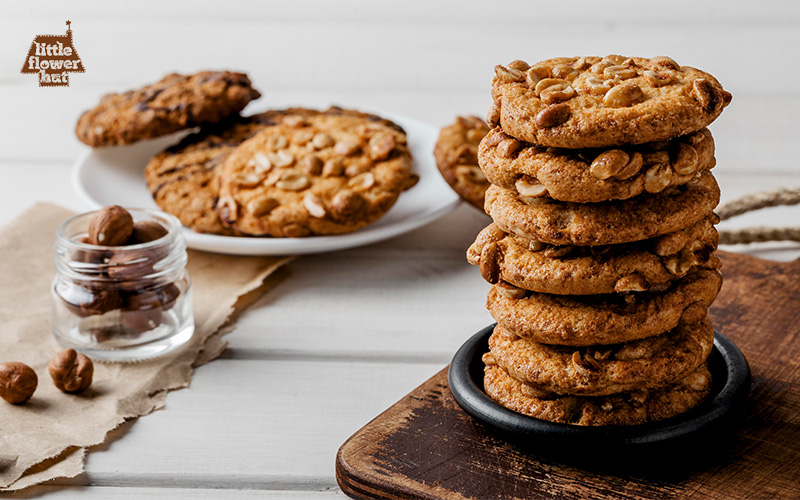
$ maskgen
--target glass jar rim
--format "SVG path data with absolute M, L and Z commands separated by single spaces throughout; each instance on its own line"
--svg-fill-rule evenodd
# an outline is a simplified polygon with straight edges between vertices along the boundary
M 119 282 L 134 279 L 160 279 L 184 268 L 187 262 L 186 241 L 182 231 L 182 226 L 176 217 L 155 209 L 130 208 L 129 211 L 135 220 L 153 220 L 164 226 L 167 234 L 152 241 L 131 245 L 107 246 L 81 242 L 78 238 L 85 236 L 91 218 L 96 211 L 87 212 L 75 215 L 62 222 L 56 230 L 55 253 L 55 266 L 58 272 L 73 280 Z M 73 255 L 82 253 L 95 254 L 103 254 L 104 258 L 95 262 L 80 260 L 74 260 Z M 113 268 L 118 270 L 129 269 L 134 275 L 126 275 L 122 273 L 115 277 L 107 272 Z M 119 255 L 123 258 L 114 263 L 112 255 Z M 151 266 L 147 265 L 147 258 L 154 259 Z M 135 257 L 126 261 L 125 256 Z
M 159 238 L 147 242 L 130 245 L 113 246 L 105 245 L 98 245 L 82 242 L 67 235 L 66 231 L 70 224 L 80 218 L 88 216 L 97 212 L 102 209 L 98 209 L 74 215 L 68 218 L 61 223 L 56 230 L 56 243 L 65 246 L 71 250 L 102 251 L 129 251 L 145 250 L 157 247 L 175 239 L 182 227 L 181 223 L 175 216 L 159 210 L 150 208 L 122 207 L 128 211 L 143 213 L 151 217 L 161 218 L 167 225 L 166 229 L 167 233 Z

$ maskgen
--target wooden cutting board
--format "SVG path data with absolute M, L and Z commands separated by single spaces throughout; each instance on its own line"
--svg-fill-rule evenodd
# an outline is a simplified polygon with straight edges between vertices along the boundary
M 718 252 L 723 262 L 724 287 L 709 313 L 715 328 L 738 345 L 748 360 L 752 373 L 752 392 L 739 417 L 717 435 L 671 447 L 635 451 L 545 448 L 536 442 L 511 443 L 465 414 L 450 395 L 445 368 L 361 429 L 342 445 L 336 459 L 336 476 L 342 490 L 351 497 L 363 499 L 561 499 L 725 499 L 800 498 L 800 260 L 789 263 L 778 263 L 737 254 Z M 475 332 L 464 332 L 465 339 Z

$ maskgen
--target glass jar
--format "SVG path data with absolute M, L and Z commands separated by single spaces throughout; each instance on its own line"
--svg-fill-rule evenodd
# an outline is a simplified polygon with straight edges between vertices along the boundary
M 149 242 L 120 246 L 103 246 L 86 243 L 89 222 L 95 212 L 78 215 L 63 222 L 57 230 L 55 248 L 57 273 L 52 283 L 52 315 L 54 335 L 62 346 L 73 348 L 95 360 L 127 362 L 151 358 L 171 352 L 189 341 L 194 332 L 194 324 L 190 278 L 185 268 L 187 261 L 186 244 L 179 221 L 174 217 L 156 210 L 144 209 L 129 209 L 134 222 L 149 220 L 157 222 L 166 230 L 167 234 Z

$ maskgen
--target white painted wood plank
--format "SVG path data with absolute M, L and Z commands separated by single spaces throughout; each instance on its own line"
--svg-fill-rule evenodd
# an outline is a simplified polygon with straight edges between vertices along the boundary
M 610 2 L 576 1 L 548 2 L 394 2 L 227 2 L 223 7 L 215 2 L 139 2 L 121 16 L 117 6 L 104 2 L 54 2 L 6 3 L 5 36 L 15 45 L 27 47 L 33 33 L 40 33 L 44 20 L 73 18 L 76 42 L 83 37 L 83 57 L 98 67 L 88 81 L 115 81 L 125 84 L 140 76 L 142 66 L 190 68 L 198 63 L 249 66 L 255 55 L 266 56 L 264 70 L 271 73 L 277 82 L 333 88 L 354 80 L 364 88 L 376 83 L 401 84 L 413 81 L 436 87 L 462 87 L 472 80 L 462 76 L 489 74 L 491 66 L 505 59 L 551 57 L 554 40 L 562 54 L 586 53 L 587 47 L 598 53 L 635 51 L 642 54 L 669 53 L 685 63 L 705 67 L 724 76 L 742 76 L 741 62 L 747 60 L 748 74 L 771 74 L 776 65 L 793 72 L 785 58 L 800 36 L 794 28 L 800 15 L 796 2 L 672 2 L 668 10 L 659 2 L 620 1 Z M 798 92 L 789 79 L 781 78 L 772 83 L 775 91 Z M 111 52 L 108 40 L 137 39 Z M 21 58 L 6 49 L 2 57 L 15 61 L 8 68 L 19 67 Z M 740 78 L 748 89 L 761 90 L 757 79 Z M 138 64 L 119 65 L 119 56 L 132 57 Z M 441 78 L 458 66 L 458 78 Z M 11 70 L 13 79 L 20 81 L 27 77 Z M 102 73 L 100 67 L 117 67 L 118 71 Z M 424 70 L 408 73 L 411 66 Z M 529 54 L 518 54 L 522 46 Z
M 274 105 L 346 103 L 362 107 L 395 111 L 442 126 L 459 113 L 483 114 L 489 103 L 489 84 L 494 64 L 518 57 L 535 59 L 552 56 L 552 40 L 559 40 L 558 54 L 594 52 L 668 53 L 683 62 L 714 72 L 735 95 L 735 101 L 713 128 L 719 143 L 719 171 L 793 172 L 796 168 L 791 146 L 796 139 L 795 117 L 800 113 L 800 96 L 794 83 L 800 75 L 790 51 L 800 43 L 800 2 L 684 2 L 669 9 L 659 9 L 660 4 L 641 2 L 578 2 L 465 4 L 376 2 L 341 4 L 337 2 L 233 2 L 214 14 L 215 3 L 160 2 L 140 4 L 122 17 L 106 3 L 51 2 L 24 4 L 6 2 L 7 15 L 0 17 L 0 79 L 5 90 L 0 95 L 0 107 L 16 119 L 1 121 L 0 133 L 5 143 L 0 158 L 74 160 L 82 149 L 71 133 L 77 116 L 107 91 L 120 90 L 153 80 L 170 70 L 192 71 L 208 67 L 231 67 L 247 70 L 265 94 L 264 100 Z M 87 74 L 78 75 L 68 89 L 39 89 L 30 76 L 16 72 L 32 35 L 45 29 L 41 22 L 72 13 L 77 45 L 87 65 Z M 766 85 L 753 75 L 772 75 L 777 67 L 785 74 Z M 114 44 L 125 38 L 138 40 L 135 44 Z M 137 64 L 121 64 L 123 57 Z M 572 36 L 561 36 L 568 26 Z M 31 147 L 43 140 L 46 146 Z
M 302 362 L 294 361 L 240 361 L 218 360 L 197 370 L 190 389 L 175 392 L 169 396 L 166 408 L 127 426 L 105 450 L 89 453 L 86 479 L 89 484 L 112 486 L 199 488 L 319 489 L 335 488 L 334 459 L 339 446 L 356 430 L 442 368 L 441 364 Z

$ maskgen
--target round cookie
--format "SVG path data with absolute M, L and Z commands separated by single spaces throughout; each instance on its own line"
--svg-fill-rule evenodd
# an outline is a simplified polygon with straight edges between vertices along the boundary
M 485 193 L 489 183 L 478 165 L 477 153 L 479 144 L 489 131 L 488 127 L 482 119 L 472 116 L 464 117 L 458 116 L 454 124 L 444 127 L 441 131 L 434 150 L 437 166 L 444 179 L 461 198 L 477 208 L 483 212 Z
M 487 308 L 495 320 L 506 329 L 518 336 L 542 343 L 575 346 L 622 343 L 660 334 L 673 329 L 681 323 L 691 324 L 701 320 L 707 313 L 707 309 L 717 295 L 723 279 L 718 271 L 701 270 L 686 276 L 662 292 L 576 296 L 554 295 L 525 291 L 508 284 L 493 285 L 487 297 Z
M 467 259 L 471 264 L 480 266 L 482 276 L 491 284 L 505 282 L 525 290 L 562 295 L 587 295 L 664 290 L 681 277 L 699 269 L 718 269 L 721 265 L 720 259 L 713 253 L 717 247 L 719 236 L 714 225 L 719 219 L 713 214 L 687 228 L 651 239 L 624 244 L 595 247 L 555 246 L 505 233 L 493 223 L 483 229 L 467 252 Z
M 218 168 L 232 151 L 240 144 L 264 128 L 277 124 L 286 113 L 301 113 L 309 110 L 290 109 L 283 111 L 270 111 L 247 117 L 233 117 L 216 124 L 205 126 L 198 132 L 187 136 L 177 144 L 170 147 L 150 160 L 144 171 L 146 183 L 156 204 L 164 211 L 178 217 L 183 225 L 201 233 L 233 235 L 234 231 L 223 226 L 217 214 L 216 203 L 218 196 L 218 185 L 217 174 Z
M 674 385 L 659 390 L 617 394 L 597 397 L 577 396 L 542 396 L 525 384 L 509 376 L 502 368 L 491 362 L 491 355 L 485 355 L 486 365 L 484 379 L 484 389 L 489 396 L 503 406 L 517 412 L 533 417 L 559 423 L 588 426 L 621 425 L 635 425 L 663 420 L 684 413 L 704 401 L 710 393 L 711 385 L 711 375 L 706 365 L 702 365 L 695 371 Z
M 627 199 L 643 193 L 657 193 L 670 186 L 685 184 L 694 178 L 697 172 L 715 167 L 714 142 L 709 130 L 705 129 L 668 141 L 606 149 L 569 150 L 554 148 L 544 148 L 522 143 L 504 133 L 500 128 L 494 128 L 481 143 L 478 155 L 480 165 L 489 181 L 522 196 L 547 196 L 556 200 L 581 203 L 592 203 L 618 199 Z
M 281 237 L 302 237 L 312 235 L 328 235 L 350 232 L 374 222 L 391 208 L 400 194 L 414 179 L 411 169 L 412 161 L 403 130 L 374 117 L 343 114 L 337 115 L 320 114 L 316 116 L 301 117 L 289 123 L 286 118 L 280 125 L 265 129 L 241 145 L 226 159 L 220 174 L 220 195 L 217 207 L 222 222 L 245 234 Z
M 203 124 L 218 122 L 227 117 L 237 114 L 252 100 L 261 96 L 252 86 L 249 79 L 244 73 L 203 71 L 192 75 L 169 74 L 160 81 L 137 90 L 103 96 L 96 107 L 83 113 L 77 122 L 76 135 L 85 144 L 96 147 L 131 144 L 144 139 L 157 137 Z
M 642 195 L 626 200 L 587 204 L 556 201 L 546 197 L 530 198 L 521 198 L 510 191 L 493 185 L 486 192 L 486 211 L 500 228 L 509 233 L 555 245 L 571 245 L 588 246 L 624 243 L 646 239 L 680 230 L 695 223 L 710 213 L 719 202 L 719 187 L 710 172 L 701 172 L 699 176 L 686 184 L 668 188 L 659 193 Z
M 715 120 L 731 100 L 731 95 L 708 73 L 686 66 L 680 66 L 668 57 L 643 58 L 612 55 L 604 57 L 566 57 L 550 59 L 530 66 L 523 61 L 514 61 L 506 66 L 496 65 L 492 88 L 493 105 L 486 120 L 491 127 L 500 125 L 506 133 L 520 140 L 545 146 L 574 149 L 606 147 L 660 141 L 687 134 L 702 129 Z
M 497 364 L 515 379 L 530 384 L 543 391 L 561 395 L 601 396 L 618 393 L 657 389 L 672 384 L 685 377 L 706 360 L 713 346 L 714 334 L 710 321 L 705 317 L 701 322 L 688 325 L 682 324 L 673 330 L 659 335 L 616 345 L 592 346 L 580 348 L 543 344 L 518 337 L 498 325 L 489 340 L 489 349 Z

